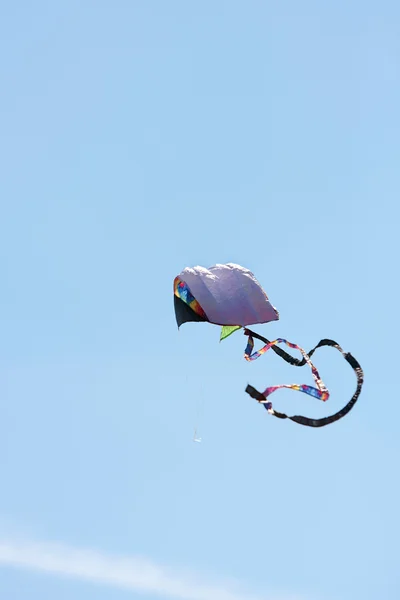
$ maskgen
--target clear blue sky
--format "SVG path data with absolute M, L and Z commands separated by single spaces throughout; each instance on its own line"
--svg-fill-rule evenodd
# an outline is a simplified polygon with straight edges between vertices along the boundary
M 3 2 L 0 11 L 1 86 L 0 103 L 0 266 L 0 387 L 1 391 L 0 598 L 16 600 L 153 600 L 167 596 L 175 600 L 247 600 L 252 592 L 259 600 L 397 600 L 400 595 L 399 544 L 399 395 L 397 383 L 400 112 L 400 4 L 394 0 L 368 1 L 197 2 L 60 0 L 56 2 Z M 244 393 L 247 382 L 262 388 L 276 383 L 312 381 L 307 369 L 294 369 L 270 353 L 251 364 L 243 359 L 245 337 L 237 333 L 219 345 L 219 328 L 204 324 L 185 325 L 178 333 L 173 312 L 172 282 L 184 266 L 236 262 L 253 270 L 282 316 L 279 322 L 257 328 L 270 338 L 282 336 L 309 349 L 323 337 L 333 338 L 360 360 L 365 372 L 365 387 L 359 403 L 345 420 L 317 431 L 272 418 Z M 331 413 L 346 402 L 355 388 L 355 376 L 336 350 L 321 349 L 314 359 L 332 395 L 327 406 L 288 389 L 273 396 L 275 407 L 313 417 Z M 230 588 L 233 578 L 245 592 L 225 594 L 214 587 Z M 191 442 L 196 423 L 203 443 Z M 164 566 L 171 574 L 161 581 L 158 574 Z M 187 570 L 200 581 L 188 583 Z

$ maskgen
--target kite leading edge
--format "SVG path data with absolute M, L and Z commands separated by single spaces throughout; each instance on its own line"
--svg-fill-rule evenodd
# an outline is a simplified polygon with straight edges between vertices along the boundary
M 186 268 L 174 279 L 174 302 L 175 314 L 178 327 L 187 322 L 208 322 L 222 327 L 220 341 L 226 338 L 236 331 L 243 328 L 245 334 L 248 338 L 244 358 L 250 362 L 255 360 L 271 349 L 284 360 L 294 366 L 309 365 L 316 387 L 304 384 L 282 384 L 268 387 L 261 393 L 249 384 L 245 389 L 247 393 L 265 407 L 269 414 L 281 419 L 289 419 L 299 424 L 311 427 L 321 427 L 337 421 L 349 413 L 355 404 L 361 392 L 364 379 L 363 371 L 357 360 L 349 353 L 344 352 L 338 343 L 329 339 L 323 339 L 311 350 L 307 353 L 299 346 L 281 338 L 271 341 L 247 328 L 250 325 L 265 323 L 279 319 L 279 313 L 270 303 L 267 295 L 251 271 L 233 263 L 223 265 L 218 264 L 208 269 L 202 267 Z M 357 380 L 356 390 L 347 404 L 339 411 L 333 415 L 318 419 L 314 419 L 298 415 L 289 416 L 274 409 L 269 396 L 278 389 L 287 388 L 305 393 L 326 402 L 330 395 L 310 357 L 319 348 L 324 346 L 333 347 L 340 351 L 346 361 L 354 370 Z M 277 345 L 282 343 L 299 351 L 303 355 L 301 360 L 295 358 Z M 259 350 L 254 352 L 254 338 L 266 344 Z

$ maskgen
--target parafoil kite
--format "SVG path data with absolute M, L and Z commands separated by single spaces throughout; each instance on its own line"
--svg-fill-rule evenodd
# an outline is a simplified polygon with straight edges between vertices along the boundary
M 247 385 L 246 392 L 266 408 L 270 414 L 281 419 L 289 419 L 304 426 L 321 427 L 343 418 L 354 406 L 361 392 L 364 378 L 363 370 L 358 362 L 350 353 L 344 352 L 338 343 L 330 339 L 323 339 L 311 350 L 307 353 L 299 346 L 281 338 L 271 341 L 249 329 L 249 325 L 266 323 L 280 319 L 278 311 L 270 302 L 267 295 L 251 271 L 237 264 L 230 263 L 216 265 L 208 269 L 200 266 L 186 268 L 174 279 L 174 302 L 175 314 L 178 327 L 187 322 L 208 322 L 222 327 L 220 339 L 224 339 L 242 327 L 248 339 L 244 355 L 246 361 L 253 361 L 271 349 L 288 363 L 295 366 L 302 366 L 306 364 L 310 367 L 315 387 L 304 384 L 282 384 L 269 387 L 262 392 L 257 391 L 253 386 Z M 274 409 L 268 396 L 280 388 L 288 388 L 305 393 L 325 402 L 329 398 L 330 394 L 310 358 L 319 347 L 330 346 L 338 349 L 356 374 L 357 384 L 355 392 L 346 406 L 333 415 L 324 418 L 314 419 L 302 416 L 289 416 Z M 303 354 L 301 360 L 295 358 L 277 345 L 283 343 Z M 260 350 L 254 352 L 254 338 L 259 340 L 265 344 Z

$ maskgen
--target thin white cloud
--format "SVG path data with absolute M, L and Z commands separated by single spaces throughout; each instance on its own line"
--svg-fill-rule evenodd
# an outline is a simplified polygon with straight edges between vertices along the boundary
M 156 594 L 176 600 L 283 600 L 283 596 L 271 595 L 255 596 L 241 591 L 231 582 L 207 583 L 203 579 L 184 572 L 176 572 L 162 565 L 158 565 L 149 560 L 136 557 L 122 557 L 106 555 L 97 551 L 73 548 L 63 545 L 28 541 L 0 540 L 0 565 L 42 572 L 65 577 L 84 580 L 99 584 L 103 584 L 136 592 L 144 592 Z M 285 600 L 295 600 L 294 597 L 285 596 Z

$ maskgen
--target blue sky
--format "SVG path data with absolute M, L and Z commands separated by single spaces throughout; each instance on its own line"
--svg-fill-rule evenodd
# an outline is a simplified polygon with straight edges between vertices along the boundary
M 95 1 L 24 2 L 1 6 L 0 183 L 0 324 L 1 448 L 0 541 L 0 597 L 16 600 L 116 600 L 131 599 L 236 600 L 393 600 L 399 598 L 399 407 L 397 386 L 399 169 L 400 135 L 400 7 L 396 1 L 274 2 Z M 173 314 L 172 281 L 184 266 L 235 262 L 252 269 L 280 313 L 280 321 L 257 328 L 270 338 L 285 337 L 309 350 L 323 337 L 332 337 L 359 360 L 365 372 L 365 389 L 350 416 L 327 428 L 312 430 L 272 418 L 243 392 L 247 382 L 259 387 L 288 382 L 311 383 L 310 372 L 292 368 L 270 353 L 252 364 L 243 360 L 245 337 L 237 333 L 219 345 L 219 328 L 204 324 L 185 325 L 178 333 Z M 332 394 L 327 406 L 285 389 L 274 395 L 274 406 L 294 414 L 326 415 L 342 407 L 354 391 L 355 377 L 337 351 L 322 348 L 314 360 Z M 191 441 L 195 425 L 203 443 Z

